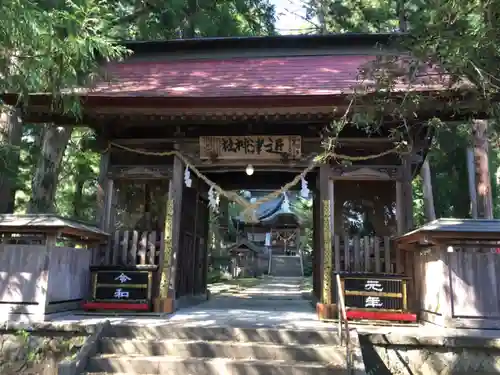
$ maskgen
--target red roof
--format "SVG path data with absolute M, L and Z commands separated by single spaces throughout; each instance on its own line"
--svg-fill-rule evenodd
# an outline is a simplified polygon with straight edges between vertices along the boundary
M 95 95 L 129 96 L 206 97 L 246 97 L 250 96 L 317 95 L 332 95 L 350 92 L 357 86 L 371 83 L 360 78 L 360 70 L 377 57 L 362 55 L 331 55 L 325 56 L 266 57 L 262 58 L 235 58 L 223 60 L 182 60 L 147 62 L 127 61 L 119 63 L 111 63 L 107 66 L 108 82 L 99 83 L 91 92 Z M 424 87 L 428 90 L 433 88 L 427 82 Z M 401 89 L 408 89 L 408 85 L 402 85 Z

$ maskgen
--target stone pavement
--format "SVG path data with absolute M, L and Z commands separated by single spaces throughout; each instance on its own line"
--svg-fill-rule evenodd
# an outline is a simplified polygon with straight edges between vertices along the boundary
M 107 320 L 116 325 L 135 325 L 158 326 L 170 325 L 190 327 L 211 327 L 224 326 L 246 328 L 271 328 L 335 330 L 337 325 L 324 323 L 318 320 L 313 307 L 308 300 L 304 299 L 304 294 L 308 292 L 303 288 L 303 279 L 291 277 L 269 277 L 263 279 L 259 284 L 248 288 L 243 288 L 237 293 L 233 292 L 227 293 L 222 292 L 214 296 L 208 301 L 190 308 L 182 309 L 168 317 L 164 318 L 149 316 L 95 316 L 74 314 L 60 317 L 54 320 L 54 323 L 62 323 L 95 324 L 101 321 Z
M 325 329 L 329 327 L 318 320 L 314 310 L 309 301 L 303 298 L 307 291 L 303 289 L 303 279 L 290 277 L 270 277 L 264 279 L 258 285 L 243 289 L 238 293 L 221 293 L 214 296 L 207 302 L 191 308 L 180 310 L 169 319 L 172 324 L 181 324 L 189 326 L 227 326 L 250 327 L 268 327 L 297 329 L 318 328 Z

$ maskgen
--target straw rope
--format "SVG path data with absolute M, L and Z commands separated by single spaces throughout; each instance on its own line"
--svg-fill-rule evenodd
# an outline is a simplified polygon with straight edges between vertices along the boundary
M 251 203 L 233 191 L 226 191 L 206 176 L 189 161 L 187 157 L 177 150 L 161 152 L 155 152 L 127 147 L 110 141 L 107 148 L 102 152 L 104 153 L 110 150 L 114 147 L 125 151 L 148 156 L 176 156 L 200 179 L 206 183 L 209 187 L 214 189 L 218 194 L 225 197 L 229 200 L 235 202 L 243 207 L 243 216 L 251 221 L 256 221 L 255 214 L 255 210 L 261 205 L 272 200 L 277 198 L 295 186 L 310 172 L 318 166 L 332 159 L 338 160 L 359 161 L 364 161 L 378 158 L 393 153 L 401 152 L 401 145 L 398 145 L 388 150 L 376 154 L 365 156 L 351 156 L 342 154 L 338 154 L 332 151 L 326 151 L 312 158 L 306 168 L 289 182 L 279 189 L 268 194 Z

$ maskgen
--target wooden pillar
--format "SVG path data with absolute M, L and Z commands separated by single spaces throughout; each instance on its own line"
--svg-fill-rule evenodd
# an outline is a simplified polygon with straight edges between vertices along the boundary
M 193 242 L 191 251 L 192 263 L 191 275 L 192 281 L 191 289 L 187 292 L 194 296 L 197 288 L 196 282 L 200 281 L 196 275 L 198 271 L 198 266 L 199 258 L 198 256 L 201 236 L 199 236 L 198 219 L 198 215 L 201 214 L 199 209 L 200 204 L 199 199 L 200 201 L 199 191 L 200 193 L 200 184 L 204 183 L 197 178 L 195 178 L 193 182 L 196 184 L 195 187 L 196 191 L 195 196 L 195 211 L 193 227 Z M 203 218 L 206 220 L 209 218 Z
M 319 184 L 318 183 L 314 191 L 312 212 L 313 210 L 313 250 L 312 254 L 313 272 L 313 285 L 314 295 L 317 301 L 321 301 L 321 287 L 320 256 L 320 249 L 319 245 L 320 229 L 319 210 L 320 202 L 319 192 L 318 188 Z
M 177 257 L 180 241 L 180 227 L 182 203 L 182 194 L 184 185 L 183 176 L 184 167 L 181 161 L 178 157 L 174 157 L 172 177 L 169 183 L 169 188 L 168 197 L 166 205 L 165 224 L 163 237 L 164 241 L 162 245 L 163 254 L 161 256 L 162 261 L 160 264 L 161 282 L 160 280 L 160 299 L 165 300 L 169 300 L 173 303 L 175 299 Z M 175 303 L 171 309 L 175 310 Z
M 224 233 L 227 233 L 228 229 L 229 219 L 229 201 L 226 197 L 222 196 L 220 197 L 219 212 L 214 214 L 211 210 L 208 216 L 215 216 L 215 220 L 211 219 L 210 222 L 210 232 L 211 242 L 213 242 L 213 249 L 215 254 L 221 257 L 224 247 Z
M 320 166 L 319 173 L 319 186 L 320 206 L 319 204 L 320 215 L 319 242 L 318 247 L 320 251 L 319 261 L 321 266 L 320 269 L 321 302 L 326 305 L 330 305 L 333 303 L 332 298 L 332 243 L 333 221 L 333 181 L 331 178 L 331 172 L 330 165 L 325 165 Z

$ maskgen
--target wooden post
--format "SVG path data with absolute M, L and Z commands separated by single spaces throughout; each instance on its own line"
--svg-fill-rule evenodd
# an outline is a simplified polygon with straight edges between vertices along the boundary
M 199 281 L 196 276 L 195 276 L 198 270 L 198 264 L 199 241 L 201 236 L 198 235 L 199 228 L 198 227 L 198 215 L 200 214 L 199 209 L 199 192 L 201 180 L 200 182 L 198 178 L 195 178 L 193 182 L 196 186 L 192 186 L 196 189 L 195 200 L 195 211 L 193 229 L 193 242 L 191 252 L 192 262 L 192 266 L 191 275 L 193 282 L 191 286 L 193 288 L 187 292 L 194 295 L 197 288 L 196 281 Z M 207 216 L 205 219 L 206 220 L 210 219 Z
M 333 241 L 332 241 L 334 234 L 335 228 L 334 224 L 335 216 L 334 208 L 335 206 L 334 201 L 335 203 L 334 196 L 334 180 L 330 178 L 328 180 L 328 193 L 329 209 L 330 213 L 329 218 L 329 226 L 330 244 L 330 248 L 331 252 L 333 251 L 332 247 Z M 337 265 L 339 260 L 331 258 L 330 261 L 330 275 L 332 272 L 332 266 L 333 262 Z M 336 267 L 335 271 L 341 271 Z
M 177 255 L 179 249 L 180 235 L 180 226 L 182 203 L 182 194 L 184 185 L 183 176 L 183 165 L 181 161 L 178 157 L 174 157 L 172 177 L 169 184 L 169 190 L 166 208 L 164 234 L 163 253 L 162 257 L 163 261 L 160 265 L 161 278 L 160 285 L 160 297 L 156 309 L 162 312 L 170 312 L 175 311 L 175 298 Z
M 319 244 L 318 244 L 320 268 L 320 278 L 321 302 L 317 307 L 317 313 L 321 319 L 330 319 L 334 318 L 335 314 L 332 298 L 332 252 L 333 210 L 332 206 L 333 202 L 333 180 L 331 180 L 331 171 L 330 164 L 320 165 L 319 174 L 319 189 L 320 207 L 319 236 Z

